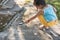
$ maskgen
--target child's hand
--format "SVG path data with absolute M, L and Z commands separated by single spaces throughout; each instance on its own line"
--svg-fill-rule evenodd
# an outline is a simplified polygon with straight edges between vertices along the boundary
M 38 13 L 38 15 L 43 15 L 43 10 L 39 10 Z
M 25 23 L 29 23 L 30 21 L 31 20 L 27 20 L 26 22 L 25 20 Z

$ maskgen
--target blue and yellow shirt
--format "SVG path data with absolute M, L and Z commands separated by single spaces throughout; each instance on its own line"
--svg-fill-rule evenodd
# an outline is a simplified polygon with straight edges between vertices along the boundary
M 52 9 L 54 9 L 54 7 L 50 5 L 47 6 L 49 7 L 44 8 L 44 17 L 47 22 L 49 22 L 57 19 L 56 12 Z
M 44 11 L 44 14 L 43 15 L 39 15 L 38 18 L 43 25 L 47 27 L 50 26 L 48 27 L 54 26 L 57 22 L 58 24 L 56 13 L 53 9 L 53 6 L 49 5 L 47 6 L 49 7 L 45 7 L 43 11 Z

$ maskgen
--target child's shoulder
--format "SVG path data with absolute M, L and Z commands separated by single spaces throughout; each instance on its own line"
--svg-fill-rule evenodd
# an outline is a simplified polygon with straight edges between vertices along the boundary
M 48 4 L 47 5 L 44 9 L 44 13 L 50 12 L 54 10 L 53 9 L 54 7 L 52 5 Z
M 47 4 L 48 8 L 49 6 L 52 7 L 52 5 L 51 4 Z
M 54 7 L 50 4 L 48 4 L 45 6 L 45 8 L 49 8 Z
M 49 4 L 47 4 L 47 6 L 43 9 L 46 10 L 53 9 L 53 6 Z

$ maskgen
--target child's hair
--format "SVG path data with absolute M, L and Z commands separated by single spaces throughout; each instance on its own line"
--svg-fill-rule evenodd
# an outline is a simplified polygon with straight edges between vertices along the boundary
M 34 5 L 38 6 L 41 5 L 45 6 L 46 4 L 45 0 L 34 0 Z

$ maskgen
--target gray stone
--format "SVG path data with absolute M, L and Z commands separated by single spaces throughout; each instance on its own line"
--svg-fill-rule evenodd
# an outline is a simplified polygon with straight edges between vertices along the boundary
M 15 3 L 14 4 L 14 0 L 3 0 L 0 4 L 1 8 L 0 6 L 0 10 L 3 9 L 8 9 L 13 8 Z
M 0 32 L 0 40 L 7 40 L 8 34 L 8 32 Z
M 0 4 L 2 1 L 3 0 L 0 0 Z

